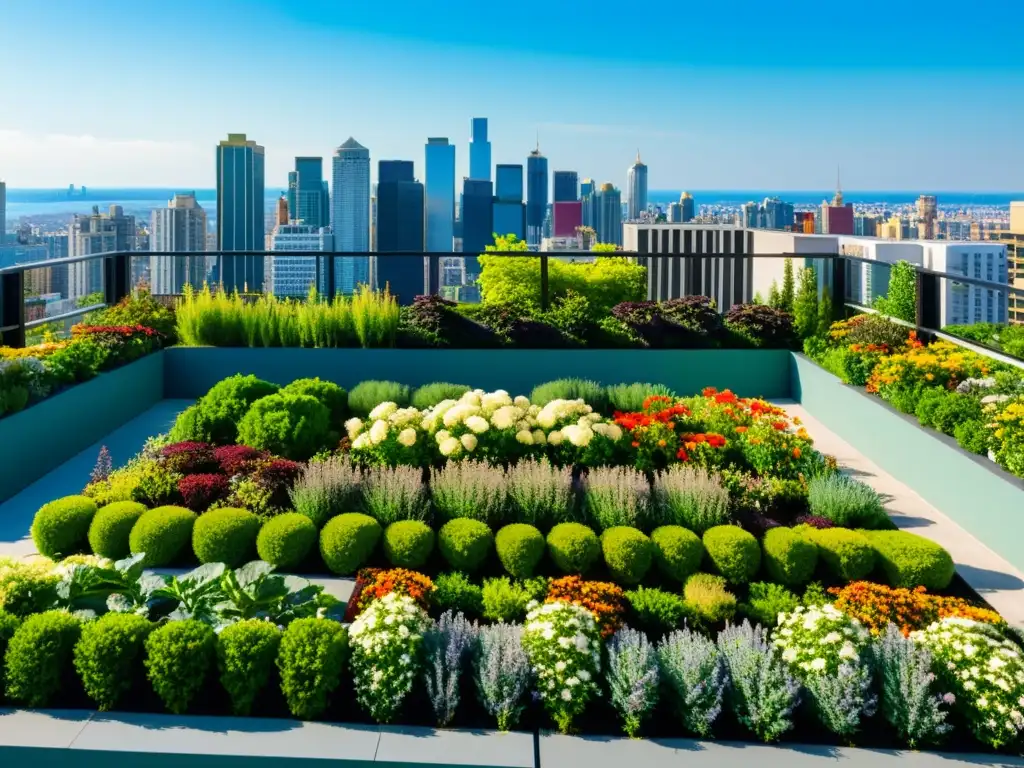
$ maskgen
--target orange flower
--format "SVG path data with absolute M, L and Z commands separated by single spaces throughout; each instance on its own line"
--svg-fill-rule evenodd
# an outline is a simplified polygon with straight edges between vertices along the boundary
M 662 439 L 657 442 L 659 447 L 664 447 L 667 445 L 666 440 Z
M 637 441 L 633 441 L 631 445 L 632 445 L 633 448 L 638 448 L 640 445 L 641 444 Z
M 794 447 L 792 451 L 792 455 L 794 459 L 799 459 L 801 456 L 801 451 L 799 447 Z
M 684 444 L 686 449 L 689 451 L 692 451 L 696 449 L 696 443 L 692 441 L 689 441 Z
M 740 434 L 745 433 L 748 431 L 748 427 L 744 426 L 737 426 L 735 431 Z
M 781 421 L 777 421 L 772 423 L 773 428 L 778 431 L 783 431 L 787 428 L 787 424 Z
M 583 580 L 580 576 L 567 576 L 550 581 L 547 602 L 563 601 L 580 605 L 593 613 L 599 625 L 603 637 L 608 637 L 621 626 L 625 605 L 624 591 L 614 583 Z

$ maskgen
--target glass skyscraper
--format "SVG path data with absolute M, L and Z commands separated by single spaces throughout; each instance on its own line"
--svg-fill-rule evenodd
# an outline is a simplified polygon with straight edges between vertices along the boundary
M 329 218 L 325 219 L 324 215 L 329 209 L 324 199 L 323 160 L 319 157 L 295 157 L 295 164 L 297 183 L 296 200 L 297 210 L 290 209 L 290 217 L 315 229 L 330 226 Z
M 544 224 L 547 215 L 548 205 L 548 160 L 540 153 L 539 145 L 529 154 L 527 162 L 527 211 L 526 215 L 527 233 L 527 242 L 531 245 L 539 245 L 543 236 Z
M 381 253 L 395 253 L 414 254 L 424 251 L 424 186 L 414 179 L 414 165 L 412 161 L 380 161 L 378 168 L 376 223 L 377 251 Z M 378 257 L 374 259 L 374 283 L 379 290 L 387 286 L 392 294 L 397 296 L 401 304 L 411 304 L 415 296 L 427 293 L 425 281 L 426 270 L 425 259 L 407 255 L 391 257 Z
M 465 258 L 465 270 L 467 282 L 471 282 L 481 272 L 476 254 L 483 253 L 486 247 L 493 244 L 493 186 L 490 181 L 469 179 L 464 179 L 462 200 L 462 218 L 463 252 L 468 255 Z
M 217 149 L 217 247 L 220 252 L 217 276 L 226 291 L 262 291 L 264 282 L 264 260 L 263 256 L 228 255 L 222 252 L 261 251 L 265 248 L 264 191 L 264 148 L 242 134 L 229 134 L 227 140 L 221 141 Z
M 471 125 L 470 158 L 470 179 L 491 180 L 491 145 L 488 139 L 488 123 L 487 118 L 472 118 Z
M 370 151 L 351 137 L 335 150 L 332 164 L 333 202 L 331 209 L 331 222 L 335 251 L 342 253 L 362 253 L 370 251 L 370 208 L 371 204 Z M 358 285 L 369 283 L 369 257 L 350 257 L 335 258 L 335 283 L 337 292 L 347 294 L 353 293 Z
M 497 165 L 495 169 L 495 192 L 493 200 L 492 226 L 493 232 L 498 235 L 513 235 L 522 240 L 526 235 L 526 215 L 523 200 L 523 165 Z
M 553 202 L 574 202 L 579 200 L 579 192 L 578 188 L 579 184 L 577 171 L 553 171 Z
M 646 212 L 648 204 L 648 168 L 642 162 L 638 151 L 635 163 L 627 171 L 628 209 L 627 218 L 630 222 L 639 220 L 642 213 Z
M 455 147 L 445 138 L 428 138 L 425 150 L 426 250 L 432 252 L 452 252 L 454 247 L 455 177 Z
M 596 199 L 594 209 L 596 220 L 594 226 L 598 243 L 622 245 L 623 241 L 621 192 L 610 183 L 605 183 L 595 195 Z

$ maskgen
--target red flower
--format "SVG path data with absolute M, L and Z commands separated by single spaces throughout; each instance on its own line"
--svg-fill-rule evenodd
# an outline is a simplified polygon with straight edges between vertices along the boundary
M 686 448 L 680 448 L 675 457 L 681 461 L 685 462 L 689 460 L 689 456 L 685 449 Z
M 714 399 L 717 404 L 723 404 L 736 403 L 738 399 L 736 395 L 728 390 L 722 392 L 714 395 Z
M 781 421 L 777 421 L 772 423 L 773 428 L 778 431 L 783 431 L 787 428 L 787 424 Z
M 726 446 L 726 440 L 724 436 L 714 433 L 708 433 L 706 436 L 707 443 L 712 447 L 719 448 Z
M 717 393 L 717 389 L 714 387 L 707 387 L 702 390 L 702 396 L 707 398 L 713 396 Z

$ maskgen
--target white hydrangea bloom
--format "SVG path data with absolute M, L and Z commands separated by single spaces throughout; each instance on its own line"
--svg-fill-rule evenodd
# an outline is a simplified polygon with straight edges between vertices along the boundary
M 370 440 L 373 445 L 377 445 L 387 438 L 389 427 L 388 423 L 384 421 L 378 420 L 372 426 L 369 432 Z
M 354 439 L 359 435 L 363 428 L 364 424 L 362 420 L 358 417 L 354 417 L 349 419 L 344 423 L 344 427 L 350 439 Z
M 386 401 L 377 405 L 374 409 L 370 411 L 368 418 L 372 421 L 386 419 L 399 408 L 395 402 Z
M 416 443 L 417 437 L 416 431 L 411 428 L 406 428 L 400 432 L 397 439 L 400 444 L 406 447 L 411 447 Z
M 449 437 L 439 443 L 439 449 L 441 454 L 446 457 L 450 457 L 457 453 L 461 448 L 461 444 L 459 440 L 453 437 Z
M 465 419 L 465 426 L 472 430 L 475 434 L 481 434 L 487 431 L 490 426 L 487 420 L 481 416 L 477 415 L 473 415 Z
M 477 447 L 478 441 L 475 435 L 468 433 L 461 436 L 461 443 L 467 452 L 472 452 Z

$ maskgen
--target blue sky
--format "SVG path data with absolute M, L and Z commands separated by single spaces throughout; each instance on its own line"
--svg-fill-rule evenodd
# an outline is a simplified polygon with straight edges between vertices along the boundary
M 975 8 L 945 0 L 901 8 L 879 0 L 828 4 L 809 1 L 649 4 L 634 12 L 626 2 L 523 0 L 501 5 L 473 0 L 446 0 L 442 3 L 352 0 L 107 0 L 86 4 L 81 0 L 10 0 L 0 11 L 0 175 L 11 187 L 86 186 L 171 186 L 205 188 L 214 186 L 214 145 L 229 132 L 245 132 L 267 147 L 267 186 L 282 187 L 295 155 L 330 155 L 334 147 L 353 135 L 378 159 L 413 159 L 422 178 L 425 139 L 445 135 L 457 144 L 458 176 L 467 172 L 470 117 L 489 117 L 494 162 L 524 162 L 538 134 L 551 166 L 621 185 L 638 148 L 648 166 L 651 188 L 804 190 L 833 187 L 838 164 L 845 189 L 1002 191 L 1024 189 L 1024 61 L 999 31 L 1024 28 L 1024 2 L 993 0 Z

